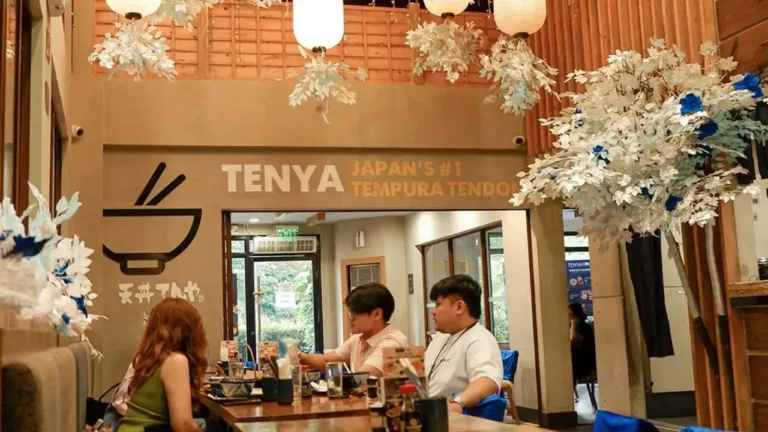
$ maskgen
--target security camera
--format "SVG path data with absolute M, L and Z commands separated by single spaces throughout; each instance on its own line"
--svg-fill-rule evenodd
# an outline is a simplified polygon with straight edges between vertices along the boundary
M 527 142 L 525 137 L 523 136 L 516 136 L 514 139 L 514 143 L 516 147 L 520 147 L 525 146 L 526 142 Z
M 72 136 L 75 137 L 82 137 L 84 134 L 84 128 L 80 126 L 76 125 L 73 125 L 72 128 Z

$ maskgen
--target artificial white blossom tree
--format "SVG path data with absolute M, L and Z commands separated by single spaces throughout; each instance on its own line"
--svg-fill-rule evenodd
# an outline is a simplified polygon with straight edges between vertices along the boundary
M 728 77 L 737 65 L 731 58 L 718 58 L 715 45 L 707 43 L 700 48 L 708 66 L 686 63 L 683 53 L 675 46 L 668 48 L 663 40 L 653 39 L 647 57 L 633 51 L 619 51 L 608 57 L 608 64 L 596 71 L 588 72 L 578 70 L 568 75 L 568 79 L 585 85 L 585 92 L 563 94 L 573 102 L 559 117 L 541 120 L 556 137 L 554 152 L 536 160 L 527 173 L 521 173 L 520 190 L 511 201 L 515 206 L 527 202 L 537 205 L 547 199 L 557 199 L 578 210 L 585 222 L 581 232 L 604 245 L 631 241 L 633 235 L 665 235 L 682 281 L 692 319 L 714 369 L 718 373 L 717 352 L 701 319 L 697 297 L 691 291 L 680 254 L 681 228 L 683 224 L 703 226 L 708 231 L 709 254 L 712 258 L 711 231 L 720 203 L 732 201 L 738 193 L 754 192 L 753 188 L 738 185 L 734 177 L 745 170 L 736 163 L 753 137 L 761 140 L 768 135 L 768 128 L 750 117 L 757 101 L 763 97 L 758 78 L 750 74 Z M 723 299 L 714 259 L 709 262 L 715 298 Z
M 0 211 L 0 298 L 0 306 L 11 308 L 22 319 L 45 321 L 61 334 L 78 337 L 88 342 L 86 333 L 93 321 L 104 317 L 89 313 L 87 308 L 92 305 L 97 295 L 91 291 L 92 285 L 87 276 L 91 262 L 90 255 L 94 252 L 77 237 L 67 238 L 58 235 L 58 225 L 72 217 L 81 205 L 76 194 L 70 199 L 62 198 L 57 202 L 54 216 L 49 212 L 47 199 L 30 183 L 30 189 L 37 202 L 18 215 L 13 205 L 7 197 L 3 199 Z M 100 352 L 93 350 L 93 355 L 100 358 Z M 26 219 L 28 228 L 23 225 Z

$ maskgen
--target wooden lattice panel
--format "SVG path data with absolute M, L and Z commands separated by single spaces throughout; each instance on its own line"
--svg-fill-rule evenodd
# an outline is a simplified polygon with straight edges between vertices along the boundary
M 207 26 L 209 42 L 210 76 L 214 78 L 247 78 L 280 79 L 288 77 L 290 69 L 300 68 L 307 62 L 301 57 L 293 31 L 292 13 L 290 7 L 282 6 L 265 9 L 236 2 L 225 2 L 214 7 L 209 13 Z M 367 69 L 370 79 L 376 81 L 411 81 L 412 50 L 405 45 L 405 32 L 409 29 L 408 10 L 347 6 L 345 10 L 345 36 L 340 45 L 328 51 L 327 58 L 331 61 L 343 61 L 354 69 L 361 67 Z
M 306 62 L 299 54 L 293 31 L 292 10 L 288 4 L 265 9 L 239 1 L 228 0 L 200 13 L 197 29 L 193 33 L 167 22 L 156 26 L 168 40 L 170 55 L 177 63 L 180 79 L 287 79 L 292 69 L 299 70 Z M 328 60 L 345 62 L 354 70 L 360 67 L 365 68 L 371 81 L 384 82 L 414 82 L 413 72 L 414 51 L 406 45 L 406 32 L 421 22 L 440 20 L 426 11 L 407 8 L 395 8 L 356 6 L 345 6 L 345 35 L 341 44 L 327 53 Z M 102 42 L 106 33 L 115 33 L 114 22 L 120 17 L 109 9 L 104 0 L 96 0 L 94 18 L 94 44 Z M 458 23 L 474 22 L 476 27 L 482 30 L 487 41 L 485 52 L 500 34 L 490 14 L 466 12 L 455 18 Z M 479 77 L 479 66 L 473 65 L 455 85 L 488 85 L 488 81 Z M 426 73 L 422 80 L 429 84 L 447 84 L 442 73 Z M 107 71 L 94 64 L 94 72 L 103 76 Z
M 182 27 L 176 26 L 167 20 L 155 26 L 165 37 L 170 48 L 169 56 L 175 61 L 179 78 L 199 78 L 199 43 L 198 28 L 192 32 Z M 111 11 L 104 0 L 94 0 L 94 44 L 102 43 L 107 33 L 114 34 L 116 30 L 114 23 L 121 17 L 117 14 Z M 96 74 L 105 75 L 110 73 L 95 62 L 92 68 Z

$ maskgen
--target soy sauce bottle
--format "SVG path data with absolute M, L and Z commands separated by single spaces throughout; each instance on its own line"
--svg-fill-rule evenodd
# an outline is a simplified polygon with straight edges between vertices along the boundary
M 415 405 L 414 398 L 416 390 L 416 386 L 413 384 L 405 384 L 400 386 L 400 392 L 402 396 L 402 402 L 400 414 L 400 426 L 399 430 L 403 432 L 421 432 L 422 427 L 419 415 Z

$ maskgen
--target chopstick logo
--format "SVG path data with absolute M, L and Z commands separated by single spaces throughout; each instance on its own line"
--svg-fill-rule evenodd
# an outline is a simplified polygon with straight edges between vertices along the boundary
M 186 177 L 182 174 L 178 176 L 150 200 L 150 195 L 166 168 L 166 164 L 162 161 L 157 167 L 134 204 L 139 208 L 126 209 L 104 209 L 102 217 L 109 218 L 157 217 L 169 218 L 192 217 L 192 222 L 190 228 L 184 239 L 173 250 L 166 252 L 116 252 L 105 244 L 103 246 L 103 252 L 106 257 L 120 265 L 121 272 L 126 275 L 158 275 L 164 272 L 166 264 L 181 255 L 189 246 L 195 238 L 200 226 L 202 214 L 202 209 L 177 208 L 173 209 L 159 208 L 155 207 L 165 199 L 185 181 Z

